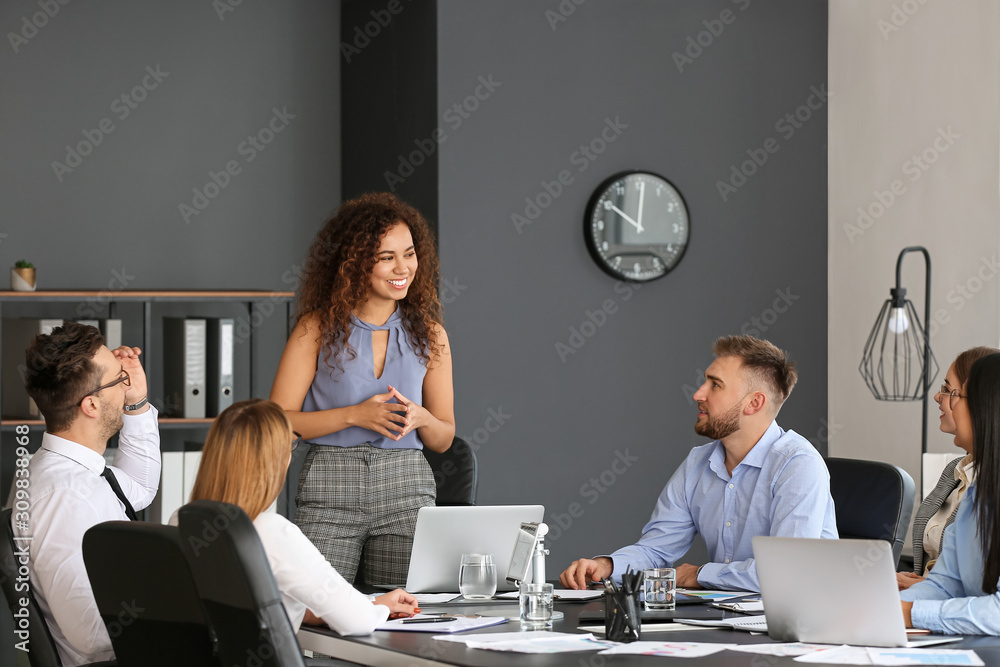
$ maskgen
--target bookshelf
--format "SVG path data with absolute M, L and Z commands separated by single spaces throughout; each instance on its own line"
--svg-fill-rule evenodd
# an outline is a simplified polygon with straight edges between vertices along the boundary
M 29 292 L 0 291 L 0 318 L 21 316 L 25 310 L 44 304 L 54 314 L 49 316 L 67 319 L 89 319 L 79 315 L 79 304 L 98 304 L 103 317 L 130 320 L 140 318 L 141 343 L 143 363 L 148 370 L 150 361 L 159 354 L 154 345 L 154 308 L 159 304 L 235 304 L 246 312 L 245 341 L 248 346 L 247 382 L 252 396 L 258 361 L 258 324 L 271 317 L 284 313 L 286 337 L 291 326 L 294 291 L 225 290 L 74 290 L 66 289 Z M 5 439 L 0 454 L 0 506 L 7 496 L 15 464 L 14 448 Z M 159 416 L 160 430 L 208 429 L 214 418 L 193 419 Z M 31 432 L 44 431 L 44 420 L 3 416 L 0 419 L 0 433 L 9 434 L 19 426 L 27 426 Z M 121 304 L 135 304 L 129 308 L 141 312 L 130 317 L 120 317 L 119 312 Z M 161 382 L 163 378 L 151 377 L 150 393 Z M 0 385 L 0 399 L 6 388 Z M 128 344 L 137 344 L 130 339 L 122 341 Z M 0 347 L 4 343 L 0 336 Z M 70 310 L 77 305 L 77 311 Z M 59 314 L 64 307 L 65 313 Z

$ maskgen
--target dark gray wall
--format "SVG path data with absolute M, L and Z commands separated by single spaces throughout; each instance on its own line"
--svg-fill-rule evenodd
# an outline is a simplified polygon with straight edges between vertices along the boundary
M 800 365 L 801 380 L 778 422 L 814 440 L 825 452 L 827 300 L 827 193 L 826 108 L 815 99 L 811 117 L 788 137 L 774 126 L 826 83 L 827 4 L 820 0 L 727 1 L 593 0 L 578 6 L 570 2 L 438 0 L 439 123 L 449 131 L 440 151 L 439 220 L 442 266 L 447 327 L 454 349 L 458 434 L 479 445 L 481 503 L 543 502 L 553 531 L 549 569 L 558 573 L 572 558 L 606 552 L 635 540 L 648 517 L 659 491 L 692 446 L 705 441 L 694 434 L 695 409 L 689 397 L 711 359 L 716 336 L 753 330 L 789 350 Z M 588 257 L 581 223 L 590 193 L 609 175 L 633 169 L 653 170 L 672 181 L 687 200 L 692 224 L 691 245 L 675 272 L 636 291 L 607 277 Z M 780 147 L 739 190 L 723 201 L 716 184 L 771 136 Z M 564 169 L 574 178 L 532 224 L 517 231 L 510 216 L 525 213 L 525 197 L 534 198 Z M 600 135 L 608 117 L 629 126 L 584 170 L 574 152 Z M 481 77 L 500 84 L 453 130 L 443 114 L 475 93 Z M 712 26 L 725 9 L 733 12 L 717 37 L 705 31 L 701 53 L 679 71 L 671 55 Z M 579 349 L 561 359 L 555 344 L 570 344 L 571 328 L 593 332 Z M 601 326 L 583 325 L 607 301 L 613 314 L 596 317 Z M 773 309 L 778 290 L 791 293 L 780 314 Z M 564 21 L 549 22 L 560 6 L 576 8 Z
M 54 17 L 35 17 L 41 27 L 15 52 L 7 33 L 20 33 L 40 10 L 37 1 L 11 1 L 0 5 L 0 26 L 5 37 L 0 48 L 0 202 L 0 265 L 4 274 L 16 259 L 27 258 L 38 267 L 40 288 L 121 289 L 121 273 L 129 289 L 295 289 L 294 274 L 316 229 L 340 201 L 339 3 L 320 0 L 244 1 L 220 17 L 213 2 L 187 0 L 166 2 L 107 0 L 60 5 Z M 273 316 L 262 326 L 259 374 L 252 394 L 267 397 L 284 340 L 283 316 Z M 201 189 L 233 159 L 240 170 L 200 214 L 185 222 L 178 204 L 192 204 L 193 188 Z M 107 118 L 114 128 L 60 183 L 51 164 L 66 161 L 66 145 L 77 146 Z M 268 126 L 275 108 L 296 116 L 249 162 L 239 144 Z M 166 73 L 134 108 L 114 100 L 142 83 L 148 66 Z M 204 430 L 167 434 L 166 439 L 198 439 Z M 44 310 L 51 316 L 72 317 L 74 306 Z M 200 314 L 229 314 L 232 309 L 201 308 Z M 9 432 L 4 434 L 3 449 L 13 451 Z M 6 309 L 4 315 L 37 314 Z M 9 664 L 13 656 L 0 654 L 0 663 Z

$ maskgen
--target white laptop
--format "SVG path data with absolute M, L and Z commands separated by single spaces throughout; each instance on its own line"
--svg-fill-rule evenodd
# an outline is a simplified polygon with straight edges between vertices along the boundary
M 845 539 L 837 540 L 757 536 L 753 538 L 753 548 L 769 636 L 775 640 L 881 647 L 915 647 L 956 641 L 961 638 L 939 637 L 908 642 L 895 575 L 895 562 L 890 544 L 886 541 Z
M 461 556 L 466 553 L 493 554 L 497 572 L 498 590 L 514 590 L 505 580 L 508 566 L 518 538 L 521 522 L 542 522 L 544 513 L 543 505 L 513 505 L 509 506 L 480 506 L 424 507 L 419 510 L 406 583 L 388 588 L 401 587 L 411 593 L 458 593 Z

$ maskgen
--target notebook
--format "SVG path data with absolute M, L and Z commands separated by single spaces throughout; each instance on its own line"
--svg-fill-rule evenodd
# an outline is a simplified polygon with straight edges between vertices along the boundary
M 441 592 L 458 593 L 461 556 L 466 553 L 493 554 L 497 572 L 498 590 L 513 590 L 513 586 L 506 583 L 505 578 L 522 522 L 542 522 L 544 513 L 543 505 L 511 505 L 507 506 L 471 506 L 425 507 L 419 509 L 406 582 L 378 588 L 403 588 L 411 593 Z
M 766 617 L 767 633 L 775 640 L 790 642 L 821 643 L 881 647 L 915 647 L 956 641 L 961 638 L 941 637 L 908 642 L 895 575 L 895 561 L 890 544 L 881 540 L 835 540 L 757 536 L 753 538 L 753 549 Z

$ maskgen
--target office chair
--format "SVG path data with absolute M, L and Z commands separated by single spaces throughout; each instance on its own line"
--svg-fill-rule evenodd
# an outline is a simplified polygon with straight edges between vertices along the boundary
M 99 611 L 106 624 L 119 667 L 153 667 L 159 665 L 174 667 L 221 667 L 215 654 L 213 638 L 188 563 L 180 546 L 180 532 L 176 527 L 142 522 L 112 521 L 99 524 L 86 531 L 83 541 L 83 556 Z
M 352 664 L 333 659 L 305 659 L 284 606 L 262 545 L 252 522 L 241 508 L 227 503 L 199 500 L 179 508 L 179 519 L 182 549 L 190 564 L 205 610 L 216 633 L 219 655 L 225 665 L 245 665 L 252 662 L 255 667 L 315 667 Z
M 7 509 L 0 513 L 2 539 L 0 539 L 0 588 L 15 622 L 14 626 L 16 631 L 26 609 L 28 616 L 26 629 L 29 640 L 27 655 L 31 667 L 62 667 L 57 647 L 30 586 L 26 589 L 19 589 L 25 580 L 18 581 L 18 559 L 16 555 L 20 546 L 15 542 L 11 522 L 12 509 Z M 113 662 L 92 663 L 87 667 L 102 667 L 116 664 Z M 14 635 L 10 643 L 14 645 L 24 640 L 23 636 Z M 20 602 L 23 597 L 29 603 L 22 609 Z
M 436 506 L 467 506 L 476 504 L 477 485 L 478 480 L 476 455 L 471 446 L 461 438 L 455 437 L 450 448 L 442 453 L 433 452 L 425 447 L 422 451 L 434 474 L 437 491 Z
M 913 508 L 915 493 L 915 485 L 909 474 L 897 466 L 883 462 L 836 458 L 827 458 L 826 462 L 830 475 L 831 494 L 835 503 L 837 526 L 840 538 L 880 539 L 888 541 L 891 545 L 895 562 L 898 565 Z

